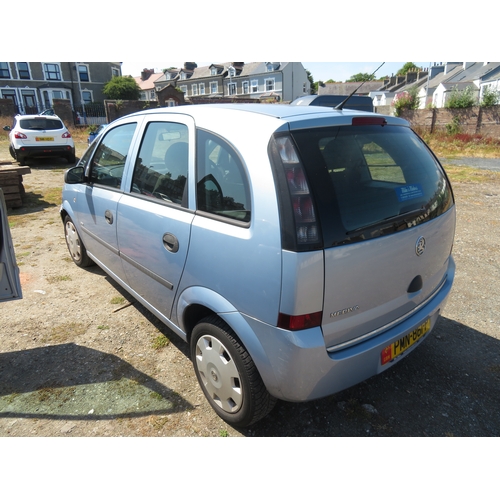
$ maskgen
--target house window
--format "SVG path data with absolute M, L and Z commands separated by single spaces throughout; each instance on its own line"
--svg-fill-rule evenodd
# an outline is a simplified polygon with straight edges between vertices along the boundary
M 252 80 L 251 83 L 251 92 L 254 93 L 258 92 L 258 81 L 256 80 Z
M 228 95 L 235 95 L 236 93 L 236 84 L 234 83 L 229 83 L 228 86 Z
M 213 76 L 217 75 L 217 68 L 213 67 L 211 69 L 211 75 Z
M 61 77 L 60 68 L 58 64 L 47 63 L 49 64 L 44 64 L 45 79 L 50 80 L 55 80 L 60 81 Z
M 18 74 L 20 79 L 30 79 L 30 75 L 28 63 L 23 62 L 21 63 L 17 63 Z
M 0 62 L 0 78 L 5 78 L 9 79 L 10 77 L 10 75 L 9 66 L 7 62 Z
M 265 87 L 266 91 L 272 91 L 274 90 L 275 80 L 273 79 L 266 79 L 265 82 Z
M 205 85 L 204 83 L 200 83 L 199 85 L 200 95 L 205 95 Z
M 21 92 L 22 100 L 24 107 L 24 112 L 27 114 L 35 114 L 37 111 L 37 105 L 35 96 L 35 92 L 32 90 L 22 90 Z
M 274 71 L 274 65 L 270 63 L 267 66 L 267 72 L 271 72 Z
M 236 75 L 236 71 L 234 67 L 229 67 L 229 76 L 231 77 L 235 77 Z
M 90 81 L 89 77 L 89 73 L 88 68 L 86 65 L 78 65 L 78 68 L 79 78 L 81 82 L 88 82 Z
M 249 92 L 249 83 L 250 82 L 246 81 L 244 82 L 243 83 L 243 94 L 248 94 Z
M 156 100 L 156 94 L 154 89 L 150 91 L 150 100 Z
M 192 95 L 198 95 L 198 88 L 197 84 L 193 84 L 192 87 Z
M 112 77 L 116 77 L 120 76 L 120 72 L 117 68 L 113 68 L 111 69 L 112 73 Z
M 92 97 L 92 93 L 93 92 L 84 90 L 83 92 L 82 90 L 82 97 L 84 104 L 89 104 L 93 102 Z
M 181 75 L 181 80 L 186 80 L 187 76 L 186 73 L 182 72 Z
M 187 86 L 185 85 L 184 85 L 180 86 L 181 93 L 182 92 L 187 95 Z
M 210 93 L 213 94 L 217 93 L 218 87 L 217 82 L 211 82 L 210 85 Z

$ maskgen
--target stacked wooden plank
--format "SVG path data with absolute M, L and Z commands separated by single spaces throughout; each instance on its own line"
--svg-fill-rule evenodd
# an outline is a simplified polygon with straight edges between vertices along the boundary
M 22 206 L 22 195 L 24 194 L 23 175 L 31 173 L 30 167 L 7 164 L 5 165 L 0 164 L 0 188 L 2 188 L 5 198 L 6 204 L 8 208 L 18 208 Z

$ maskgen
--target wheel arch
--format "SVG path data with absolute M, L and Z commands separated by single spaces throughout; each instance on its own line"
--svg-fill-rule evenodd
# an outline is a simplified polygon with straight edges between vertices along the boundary
M 186 340 L 190 344 L 193 328 L 207 316 L 216 315 L 227 324 L 250 355 L 268 391 L 274 396 L 279 398 L 280 392 L 271 362 L 261 342 L 245 318 L 230 302 L 213 290 L 203 287 L 195 286 L 184 290 L 180 296 L 176 307 L 177 319 L 181 328 L 186 334 Z

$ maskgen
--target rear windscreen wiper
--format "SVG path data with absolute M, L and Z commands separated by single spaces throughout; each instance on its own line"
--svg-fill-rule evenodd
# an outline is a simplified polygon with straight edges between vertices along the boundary
M 405 223 L 408 227 L 414 224 L 412 224 L 418 216 L 428 213 L 428 209 L 424 207 L 403 213 L 391 216 L 382 220 L 365 225 L 353 230 L 346 233 L 348 235 L 350 235 L 363 232 L 369 229 L 386 226 L 391 227 L 397 226 L 401 222 Z

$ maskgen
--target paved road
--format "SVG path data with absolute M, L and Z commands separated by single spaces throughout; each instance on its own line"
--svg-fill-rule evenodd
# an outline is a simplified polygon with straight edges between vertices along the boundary
M 500 158 L 485 158 L 465 157 L 460 158 L 456 158 L 452 159 L 446 158 L 439 158 L 440 162 L 443 164 L 455 165 L 460 166 L 470 166 L 470 167 L 486 169 L 494 171 L 500 171 Z

